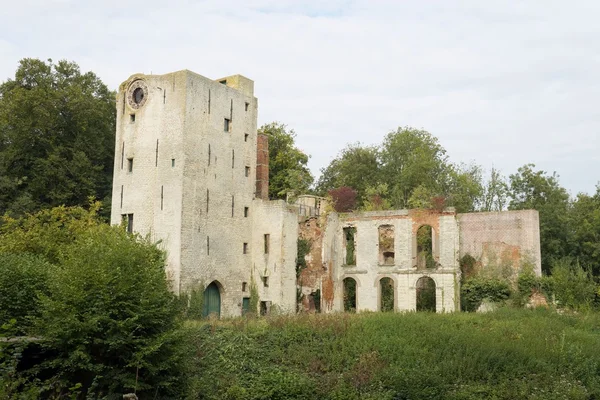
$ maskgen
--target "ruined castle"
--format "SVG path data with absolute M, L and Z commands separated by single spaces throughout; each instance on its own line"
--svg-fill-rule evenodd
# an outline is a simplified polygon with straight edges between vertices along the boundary
M 249 311 L 265 314 L 275 310 L 286 313 L 296 312 L 299 302 L 301 309 L 327 312 L 351 309 L 376 311 L 386 308 L 398 311 L 424 309 L 446 312 L 459 310 L 460 258 L 468 254 L 479 260 L 481 265 L 496 264 L 517 270 L 527 261 L 537 274 L 541 274 L 538 213 L 532 210 L 504 212 L 457 214 L 452 210 L 401 210 L 339 214 L 325 209 L 326 200 L 311 196 L 301 196 L 294 204 L 268 199 L 268 139 L 257 133 L 257 107 L 253 81 L 240 75 L 212 80 L 187 70 L 161 75 L 133 75 L 120 85 L 117 97 L 117 122 L 111 224 L 124 224 L 127 228 L 160 243 L 167 255 L 167 275 L 175 293 L 203 290 L 204 315 L 237 316 Z M 298 243 L 308 243 L 304 269 L 297 270 Z M 429 291 L 428 304 L 420 304 L 420 295 Z

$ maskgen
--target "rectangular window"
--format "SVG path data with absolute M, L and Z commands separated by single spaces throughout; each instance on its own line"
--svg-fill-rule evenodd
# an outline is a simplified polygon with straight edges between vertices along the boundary
M 244 207 L 244 217 L 248 217 L 249 215 L 249 207 Z
M 248 140 L 249 134 L 245 133 L 244 136 L 244 141 L 247 142 Z
M 235 152 L 236 151 L 232 150 L 232 169 L 234 168 L 235 164 Z
M 129 233 L 133 233 L 133 214 L 122 214 L 122 222 L 125 226 L 127 232 Z
M 155 167 L 157 167 L 158 163 L 159 146 L 159 142 L 158 138 L 156 143 L 155 158 Z
M 225 118 L 224 121 L 224 131 L 226 132 L 230 132 L 231 124 L 231 120 L 227 118 Z
M 133 158 L 128 158 L 127 161 L 128 168 L 128 172 L 131 173 L 133 169 Z
M 234 216 L 235 200 L 234 195 L 232 195 L 231 206 L 231 217 L 235 217 Z
M 249 103 L 247 102 L 245 102 L 245 111 L 248 111 L 249 107 Z
M 175 159 L 171 159 L 172 167 L 175 167 Z
M 120 198 L 120 206 L 122 209 L 123 205 L 123 195 L 124 189 L 123 185 L 121 185 Z
M 123 169 L 124 161 L 124 144 L 125 146 L 124 142 L 122 142 L 122 146 L 121 163 L 121 169 Z
M 267 315 L 270 313 L 270 309 L 271 303 L 270 301 L 261 301 L 260 304 L 260 315 L 263 316 Z
M 264 234 L 264 253 L 267 254 L 269 253 L 270 239 L 270 234 Z
M 243 254 L 247 254 L 248 252 L 248 243 L 243 243 Z
M 394 265 L 394 258 L 395 254 L 394 249 L 394 225 L 382 225 L 378 227 L 379 237 L 379 265 Z
M 136 118 L 135 114 L 130 114 L 130 123 L 135 123 L 135 118 Z
M 246 292 L 247 290 L 247 284 L 248 286 L 247 282 L 242 282 L 242 292 Z
M 249 177 L 250 173 L 250 168 L 251 167 L 247 166 L 245 168 L 245 177 Z
M 209 143 L 208 148 L 208 166 L 212 165 L 211 164 L 211 146 Z
M 209 189 L 207 189 L 206 196 L 206 211 L 207 215 L 209 211 L 209 195 L 210 197 Z
M 269 287 L 269 277 L 267 276 L 263 276 L 262 278 L 263 286 L 266 287 L 264 288 Z
M 355 253 L 356 243 L 355 244 L 356 228 L 354 227 L 347 227 L 343 228 L 343 232 L 344 236 L 346 253 L 345 262 L 346 265 L 356 265 L 356 257 Z
M 207 255 L 210 255 L 210 241 L 209 236 L 207 236 L 206 241 L 207 251 Z

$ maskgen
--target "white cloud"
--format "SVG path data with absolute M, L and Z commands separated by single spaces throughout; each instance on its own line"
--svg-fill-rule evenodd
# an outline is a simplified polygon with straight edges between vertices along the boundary
M 84 70 L 94 70 L 112 89 L 134 72 L 163 73 L 186 68 L 212 78 L 239 73 L 254 79 L 259 105 L 259 123 L 280 120 L 296 130 L 298 145 L 312 156 L 311 167 L 316 173 L 349 142 L 379 143 L 386 133 L 402 124 L 426 129 L 438 137 L 455 162 L 474 160 L 488 169 L 493 164 L 509 174 L 528 161 L 561 175 L 561 183 L 573 193 L 593 190 L 600 177 L 599 138 L 600 26 L 596 20 L 600 4 L 592 0 L 567 2 L 553 0 L 514 2 L 492 1 L 444 1 L 414 2 L 382 1 L 276 1 L 272 0 L 226 1 L 124 1 L 29 0 L 4 4 L 0 18 L 0 78 L 11 77 L 21 57 L 66 58 L 78 62 Z

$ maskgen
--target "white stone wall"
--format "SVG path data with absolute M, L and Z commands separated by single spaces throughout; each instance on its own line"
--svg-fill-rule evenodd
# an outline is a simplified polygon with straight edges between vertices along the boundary
M 298 229 L 297 216 L 295 210 L 287 206 L 283 200 L 275 201 L 266 201 L 259 199 L 255 199 L 253 205 L 252 274 L 259 293 L 259 300 L 270 302 L 272 310 L 284 313 L 294 313 L 296 310 L 295 263 L 296 265 Z M 269 235 L 268 253 L 265 253 L 264 238 L 265 233 Z M 264 285 L 263 277 L 268 277 L 268 286 Z
M 396 311 L 416 310 L 416 281 L 423 276 L 430 276 L 436 284 L 436 311 L 441 312 L 449 312 L 457 309 L 458 271 L 458 228 L 453 214 L 437 216 L 439 222 L 437 250 L 441 266 L 435 270 L 419 271 L 414 267 L 415 249 L 414 227 L 416 223 L 406 210 L 345 214 L 338 215 L 334 213 L 329 215 L 324 237 L 323 256 L 324 263 L 331 266 L 334 283 L 334 300 L 330 309 L 324 303 L 323 311 L 343 311 L 343 280 L 349 277 L 355 279 L 357 284 L 357 311 L 379 311 L 381 302 L 380 280 L 386 276 L 394 281 L 394 307 Z M 379 263 L 379 225 L 390 225 L 394 227 L 394 265 L 383 265 Z M 344 265 L 346 258 L 346 249 L 343 231 L 344 227 L 356 227 L 356 266 Z

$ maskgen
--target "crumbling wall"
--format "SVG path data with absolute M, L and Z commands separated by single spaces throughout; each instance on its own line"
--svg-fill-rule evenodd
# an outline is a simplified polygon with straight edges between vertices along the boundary
M 521 210 L 517 211 L 487 212 L 457 214 L 460 230 L 460 257 L 469 254 L 477 260 L 481 268 L 493 266 L 510 266 L 514 272 L 518 272 L 525 262 L 532 262 L 536 275 L 541 275 L 541 261 L 539 223 L 539 213 L 535 210 Z
M 322 278 L 326 275 L 327 269 L 323 262 L 322 255 L 323 231 L 318 217 L 309 217 L 300 221 L 298 225 L 299 227 L 299 239 L 309 242 L 310 249 L 305 258 L 306 267 L 301 270 L 297 280 L 297 284 L 301 294 L 300 305 L 300 311 L 313 312 L 321 305 L 315 303 L 315 301 L 319 301 L 322 296 L 322 287 L 321 289 Z M 321 293 L 321 296 L 316 296 L 316 293 Z

